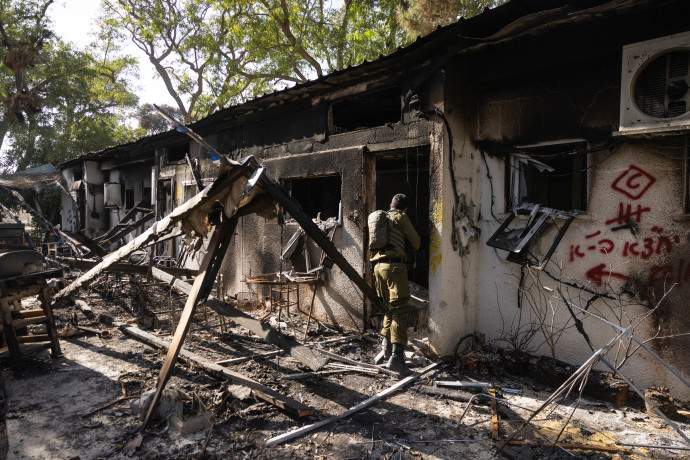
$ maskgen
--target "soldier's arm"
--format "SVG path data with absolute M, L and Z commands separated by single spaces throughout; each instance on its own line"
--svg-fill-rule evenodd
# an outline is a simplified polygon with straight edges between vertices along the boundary
M 412 224 L 410 218 L 405 214 L 403 214 L 403 218 L 401 220 L 402 227 L 405 238 L 409 241 L 412 247 L 413 251 L 419 250 L 421 243 L 421 239 L 419 235 Z

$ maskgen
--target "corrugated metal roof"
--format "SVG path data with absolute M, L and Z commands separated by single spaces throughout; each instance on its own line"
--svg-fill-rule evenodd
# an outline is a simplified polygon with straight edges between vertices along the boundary
M 410 70 L 410 65 L 420 64 L 440 55 L 450 59 L 455 53 L 477 51 L 484 47 L 497 45 L 522 36 L 542 33 L 549 28 L 575 23 L 608 13 L 620 13 L 625 9 L 642 9 L 651 5 L 658 5 L 662 0 L 513 0 L 468 19 L 461 18 L 458 22 L 439 28 L 426 36 L 418 38 L 412 43 L 376 60 L 333 72 L 316 79 L 258 97 L 250 101 L 223 109 L 189 125 L 193 130 L 202 131 L 207 127 L 234 119 L 238 120 L 248 115 L 273 106 L 308 97 L 321 97 L 337 89 L 397 71 Z M 69 160 L 61 164 L 61 168 L 80 160 L 101 158 L 150 144 L 176 137 L 183 139 L 183 135 L 171 130 L 167 132 L 145 137 L 134 141 L 83 155 L 74 160 Z

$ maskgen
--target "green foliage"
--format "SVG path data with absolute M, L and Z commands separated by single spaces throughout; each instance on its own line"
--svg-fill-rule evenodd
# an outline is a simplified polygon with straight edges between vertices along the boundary
M 220 108 L 239 103 L 258 95 L 298 83 L 390 53 L 407 40 L 396 20 L 395 12 L 400 0 L 347 0 L 341 1 L 305 0 L 104 0 L 104 17 L 102 21 L 101 40 L 111 44 L 131 39 L 146 54 L 187 122 L 212 113 Z
M 129 89 L 127 79 L 133 75 L 135 61 L 130 58 L 108 58 L 105 51 L 89 50 L 79 51 L 61 42 L 50 32 L 45 11 L 53 1 L 14 1 L 0 0 L 0 34 L 3 39 L 3 64 L 0 68 L 0 88 L 5 108 L 0 124 L 0 146 L 4 146 L 0 167 L 6 170 L 21 169 L 47 163 L 57 163 L 90 151 L 94 151 L 129 140 L 141 132 L 128 127 L 124 124 L 126 112 L 136 106 L 137 98 Z M 23 100 L 27 94 L 33 98 L 28 102 Z
M 468 18 L 477 15 L 487 8 L 492 8 L 506 2 L 508 0 L 410 0 L 404 2 L 397 10 L 397 18 L 403 28 L 410 38 L 427 35 L 438 27 L 447 25 L 457 21 L 461 17 Z

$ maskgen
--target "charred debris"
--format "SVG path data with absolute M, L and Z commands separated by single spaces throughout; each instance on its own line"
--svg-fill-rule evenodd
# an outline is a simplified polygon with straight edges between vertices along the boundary
M 622 459 L 658 448 L 673 453 L 685 447 L 672 444 L 670 433 L 663 434 L 666 446 L 591 436 L 597 427 L 586 428 L 587 420 L 574 412 L 605 408 L 635 415 L 645 405 L 654 418 L 639 413 L 637 422 L 658 419 L 685 440 L 686 418 L 663 388 L 643 394 L 631 381 L 592 370 L 597 361 L 610 365 L 603 354 L 628 332 L 623 330 L 578 369 L 548 360 L 535 371 L 542 383 L 559 387 L 550 396 L 539 383 L 505 372 L 524 373 L 529 367 L 514 368 L 476 334 L 461 338 L 450 361 L 430 360 L 420 345 L 407 358 L 416 373 L 403 379 L 384 367 L 371 364 L 377 340 L 373 333 L 347 335 L 311 318 L 310 312 L 290 310 L 289 285 L 306 282 L 319 289 L 312 276 L 286 273 L 263 275 L 249 281 L 279 290 L 261 305 L 250 305 L 229 297 L 217 298 L 223 283 L 218 271 L 240 215 L 256 211 L 270 217 L 279 202 L 331 259 L 373 303 L 380 301 L 333 244 L 326 228 L 308 217 L 292 197 L 251 157 L 239 162 L 223 158 L 217 180 L 114 252 L 104 250 L 114 241 L 141 226 L 143 219 L 130 223 L 131 215 L 98 239 L 65 235 L 71 243 L 37 262 L 28 255 L 21 225 L 3 226 L 3 245 L 16 255 L 12 262 L 17 273 L 5 273 L 2 281 L 3 335 L 10 397 L 17 397 L 17 383 L 37 378 L 47 385 L 59 371 L 63 349 L 70 361 L 81 362 L 81 353 L 103 354 L 103 360 L 129 363 L 122 369 L 109 370 L 119 375 L 105 386 L 114 391 L 108 396 L 96 391 L 81 395 L 84 401 L 70 418 L 84 421 L 74 428 L 96 433 L 110 417 L 118 418 L 99 445 L 84 450 L 95 457 L 140 456 L 144 458 L 238 456 L 339 456 L 339 448 L 358 456 L 413 456 L 440 451 L 445 455 L 468 454 L 479 442 L 486 458 L 500 454 L 509 458 L 548 457 L 558 453 L 579 456 L 592 451 Z M 197 271 L 132 256 L 183 231 L 194 245 L 206 236 L 209 240 Z M 22 426 L 11 418 L 21 417 L 22 409 L 5 406 L 5 425 Z M 410 418 L 416 422 L 438 421 L 432 433 L 405 421 Z M 8 452 L 18 457 L 39 455 L 35 447 Z M 54 361 L 28 358 L 49 347 Z M 117 357 L 136 343 L 146 344 L 133 354 Z M 16 194 L 11 194 L 38 219 L 42 217 Z M 547 410 L 548 427 L 534 421 Z M 406 402 L 385 402 L 401 391 Z M 5 434 L 4 449 L 18 448 Z M 179 445 L 179 440 L 197 439 L 195 445 Z M 383 405 L 378 413 L 369 408 Z

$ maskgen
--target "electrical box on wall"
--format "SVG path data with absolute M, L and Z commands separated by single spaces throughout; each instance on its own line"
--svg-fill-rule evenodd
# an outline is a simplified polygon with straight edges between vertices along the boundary
M 690 31 L 625 46 L 623 52 L 621 87 L 620 125 L 618 135 L 647 134 L 690 130 Z

